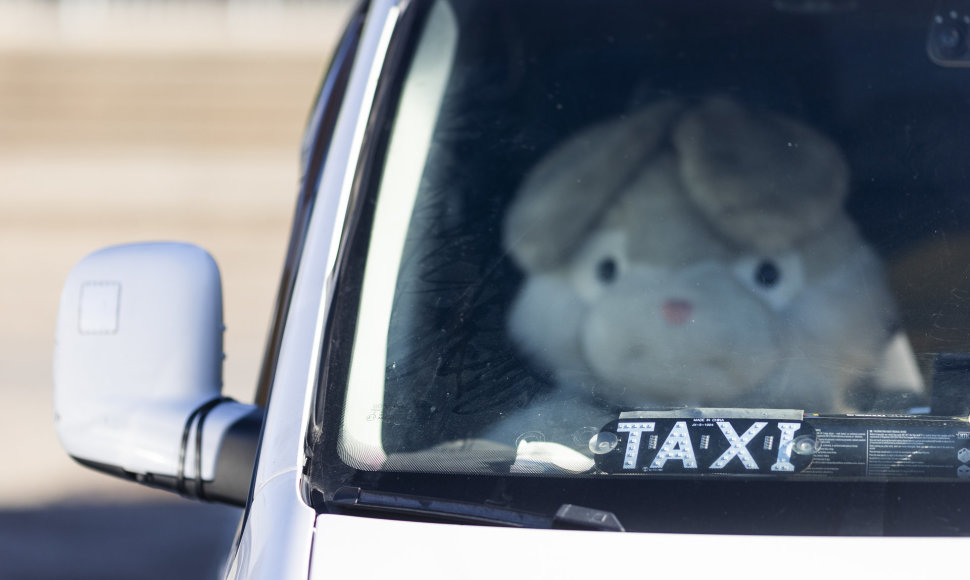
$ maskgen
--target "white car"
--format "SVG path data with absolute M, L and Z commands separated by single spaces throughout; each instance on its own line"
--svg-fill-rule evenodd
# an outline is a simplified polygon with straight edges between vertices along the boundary
M 65 283 L 57 329 L 54 372 L 56 429 L 67 453 L 84 465 L 185 496 L 246 507 L 225 573 L 230 578 L 426 577 L 571 577 L 715 573 L 719 576 L 937 578 L 964 570 L 970 530 L 970 221 L 970 43 L 970 1 L 764 0 L 706 3 L 611 0 L 371 0 L 354 11 L 322 85 L 306 131 L 298 206 L 258 393 L 251 404 L 221 397 L 222 310 L 219 271 L 206 251 L 185 243 L 145 243 L 102 249 L 81 260 Z

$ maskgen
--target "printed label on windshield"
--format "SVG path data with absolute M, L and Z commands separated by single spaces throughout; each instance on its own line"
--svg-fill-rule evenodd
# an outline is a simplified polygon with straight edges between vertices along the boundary
M 781 419 L 768 419 L 697 417 L 689 418 L 622 418 L 608 424 L 590 443 L 590 450 L 594 453 L 597 467 L 606 473 L 672 473 L 791 474 L 805 470 L 811 462 L 816 446 L 815 430 L 804 421 Z
M 970 479 L 970 428 L 965 421 L 936 419 L 918 419 L 898 417 L 819 417 L 809 419 L 817 430 L 818 446 L 811 467 L 805 471 L 805 475 L 844 477 Z

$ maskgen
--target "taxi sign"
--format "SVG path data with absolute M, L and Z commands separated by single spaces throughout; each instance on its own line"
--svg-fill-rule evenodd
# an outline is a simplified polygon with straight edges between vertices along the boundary
M 816 449 L 816 430 L 799 417 L 768 418 L 764 417 L 670 416 L 669 412 L 655 413 L 625 413 L 605 426 L 590 443 L 590 449 L 594 454 L 597 468 L 607 473 L 658 473 L 796 474 L 807 468 Z

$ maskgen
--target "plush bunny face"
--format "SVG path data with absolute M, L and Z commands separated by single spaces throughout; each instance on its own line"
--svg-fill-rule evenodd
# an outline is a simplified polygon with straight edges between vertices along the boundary
M 821 411 L 843 410 L 845 390 L 874 373 L 890 338 L 895 314 L 876 257 L 860 238 L 840 205 L 847 189 L 845 165 L 836 147 L 810 129 L 787 119 L 754 116 L 729 101 L 713 100 L 692 110 L 675 103 L 661 103 L 629 118 L 588 129 L 553 152 L 526 181 L 506 219 L 505 244 L 527 275 L 510 315 L 509 331 L 526 357 L 554 372 L 561 389 L 602 406 L 636 408 L 662 405 L 798 407 Z M 705 127 L 717 143 L 704 146 Z M 718 182 L 724 182 L 724 196 L 718 196 Z
M 757 293 L 753 274 L 734 272 L 741 264 L 695 213 L 671 181 L 672 159 L 667 158 L 630 188 L 607 213 L 571 259 L 560 267 L 539 273 L 527 283 L 519 297 L 513 317 L 513 334 L 534 358 L 545 361 L 566 382 L 585 385 L 598 398 L 625 405 L 642 405 L 648 384 L 650 401 L 666 403 L 689 400 L 712 405 L 718 397 L 739 397 L 763 382 L 777 365 L 778 330 L 770 304 Z M 551 335 L 571 337 L 565 344 L 549 349 Z M 734 364 L 736 358 L 745 359 L 747 364 Z

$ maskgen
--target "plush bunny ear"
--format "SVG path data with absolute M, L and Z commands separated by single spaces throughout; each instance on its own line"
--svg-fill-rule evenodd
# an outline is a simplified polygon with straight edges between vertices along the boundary
M 765 252 L 788 250 L 804 237 L 820 230 L 840 208 L 848 191 L 848 168 L 840 150 L 833 142 L 809 127 L 775 114 L 756 114 L 725 98 L 712 98 L 685 115 L 674 131 L 673 140 L 679 155 L 683 180 L 690 197 L 717 230 L 741 245 Z
M 524 269 L 532 271 L 549 269 L 563 263 L 581 244 L 589 230 L 593 228 L 613 200 L 621 193 L 656 154 L 669 134 L 669 127 L 683 106 L 671 100 L 654 105 L 632 115 L 594 126 L 571 138 L 542 160 L 525 179 L 506 215 L 503 236 L 504 246 Z

